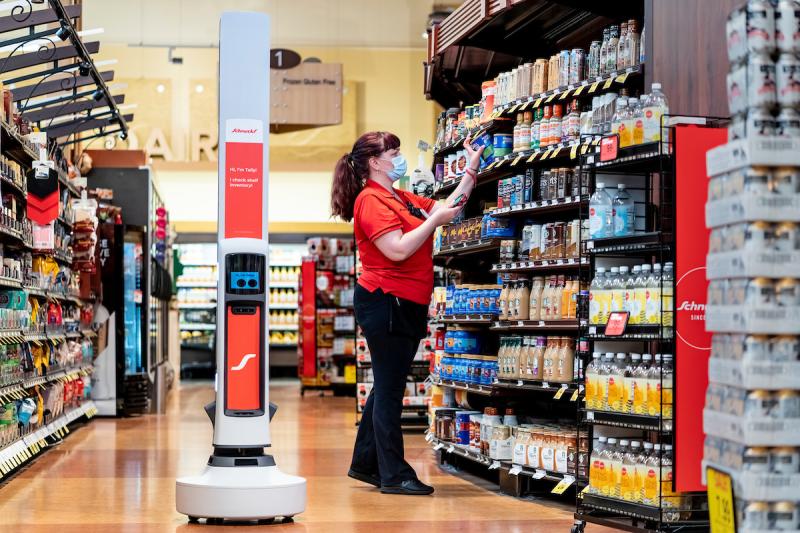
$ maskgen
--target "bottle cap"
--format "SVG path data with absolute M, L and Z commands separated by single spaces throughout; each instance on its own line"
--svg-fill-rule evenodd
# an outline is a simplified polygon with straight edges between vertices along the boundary
M 629 446 L 630 443 L 629 440 L 625 439 L 622 439 L 620 442 L 621 446 L 625 447 Z
M 653 82 L 652 85 L 652 89 L 655 90 L 660 90 L 662 87 L 661 83 L 657 82 Z
M 608 438 L 608 441 L 607 439 L 608 444 L 615 444 L 617 443 L 617 439 L 612 437 L 613 438 Z
M 597 182 L 596 184 L 596 188 L 600 189 L 604 189 L 605 187 L 605 183 L 603 182 Z
M 617 189 L 620 190 L 625 190 L 625 185 L 623 183 L 619 183 L 617 186 Z

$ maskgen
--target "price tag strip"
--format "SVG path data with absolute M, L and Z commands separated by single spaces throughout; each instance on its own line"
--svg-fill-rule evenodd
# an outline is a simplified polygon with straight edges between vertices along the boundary
M 522 466 L 517 465 L 513 465 L 510 469 L 509 471 L 509 475 L 513 475 L 518 476 L 523 470 Z
M 555 400 L 560 400 L 568 388 L 568 385 L 564 384 L 561 385 L 561 386 L 555 394 L 554 397 Z
M 488 469 L 491 470 L 499 469 L 501 467 L 501 463 L 499 461 L 493 460 Z
M 570 475 L 565 475 L 563 479 L 554 487 L 551 493 L 559 495 L 564 493 L 571 485 L 575 483 L 576 478 Z

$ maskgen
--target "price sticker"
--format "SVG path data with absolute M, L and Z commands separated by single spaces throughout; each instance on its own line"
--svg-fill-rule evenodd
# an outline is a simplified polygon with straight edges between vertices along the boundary
M 530 163 L 534 161 L 539 154 L 541 152 L 535 152 L 528 158 L 527 163 Z
M 600 161 L 606 162 L 615 160 L 618 156 L 619 140 L 619 135 L 613 135 L 608 137 L 603 138 L 600 143 Z
M 582 145 L 580 151 L 581 155 L 582 155 L 586 154 L 589 148 L 589 146 L 587 145 Z
M 620 75 L 615 78 L 615 80 L 617 83 L 624 84 L 626 80 L 629 75 L 629 71 L 625 73 Z
M 520 160 L 523 156 L 523 154 L 519 154 L 513 161 L 510 166 L 512 166 L 512 167 L 518 164 Z
M 586 414 L 586 418 L 588 421 L 592 421 L 595 419 L 594 412 L 592 411 L 587 411 Z
M 577 87 L 573 94 L 574 97 L 576 97 L 580 95 L 586 86 L 587 85 L 579 85 L 581 86 Z
M 610 313 L 605 330 L 605 336 L 620 336 L 624 334 L 629 320 L 629 312 L 625 311 L 614 311 Z
M 545 101 L 545 103 L 549 103 L 556 97 L 558 93 L 554 93 L 548 97 Z
M 491 470 L 499 469 L 501 467 L 501 463 L 500 462 L 495 460 L 494 462 L 493 460 L 488 469 Z
M 603 88 L 604 90 L 610 88 L 613 82 L 613 78 L 608 78 L 604 84 L 603 83 Z
M 562 494 L 575 482 L 575 478 L 571 476 L 565 475 L 564 477 L 556 486 L 551 492 L 558 495 Z
M 557 157 L 560 152 L 562 148 L 560 146 L 556 148 L 550 157 L 553 159 Z
M 517 465 L 513 465 L 510 469 L 509 471 L 509 475 L 511 475 L 518 476 L 522 471 L 523 470 L 521 466 Z
M 433 439 L 434 438 L 432 433 L 428 432 L 427 431 L 425 438 L 426 442 L 428 442 L 430 443 Z
M 540 97 L 534 102 L 533 107 L 536 108 L 537 108 L 541 105 L 543 98 Z
M 571 402 L 575 402 L 577 401 L 580 394 L 580 390 L 578 389 L 576 389 L 571 396 L 570 399 Z
M 578 144 L 574 144 L 571 146 L 570 153 L 570 159 L 574 159 L 573 160 L 577 157 L 577 153 L 579 146 Z
M 540 469 L 536 469 L 536 471 L 532 474 L 532 478 L 535 479 L 543 479 L 547 475 L 545 471 Z
M 444 448 L 444 444 L 440 443 L 437 443 L 434 447 L 434 451 L 438 451 Z
M 588 91 L 588 94 L 594 93 L 597 89 L 600 82 L 599 81 L 595 81 L 590 87 Z
M 532 103 L 529 99 L 529 101 L 527 101 L 523 104 L 522 105 L 519 110 L 522 111 L 523 111 Z
M 555 400 L 559 400 L 562 398 L 568 387 L 565 383 L 558 390 L 555 394 L 554 397 Z
M 709 514 L 710 524 L 712 533 L 735 533 L 737 528 L 734 507 L 734 497 L 731 476 L 727 474 L 712 468 L 707 468 L 706 472 L 707 482 Z
M 541 160 L 544 160 L 548 158 L 552 152 L 552 151 L 553 150 L 548 148 L 544 153 L 541 158 Z
M 559 100 L 563 100 L 567 98 L 569 95 L 571 91 L 569 89 L 565 91 L 564 91 L 559 98 Z
M 522 380 L 518 380 L 517 383 L 517 387 L 522 387 L 524 384 Z
M 454 445 L 450 445 L 447 449 L 447 453 L 452 453 L 456 450 L 455 449 Z

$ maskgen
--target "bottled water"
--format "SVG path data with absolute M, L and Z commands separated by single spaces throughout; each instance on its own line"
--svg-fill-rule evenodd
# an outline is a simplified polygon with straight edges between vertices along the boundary
M 612 207 L 614 223 L 614 231 L 613 235 L 617 238 L 634 234 L 635 222 L 635 205 L 633 199 L 626 189 L 625 184 L 618 184 L 616 195 L 613 200 Z
M 625 295 L 627 280 L 629 273 L 629 267 L 626 266 L 618 267 L 611 267 L 612 277 L 609 284 L 611 289 L 611 305 L 610 312 L 624 311 Z
M 592 281 L 590 287 L 589 320 L 590 324 L 601 324 L 602 309 L 603 303 L 603 298 L 605 295 L 605 280 L 606 282 L 605 268 L 601 267 L 597 267 L 595 276 Z
M 606 193 L 604 182 L 598 182 L 594 194 L 590 197 L 589 214 L 590 238 L 593 239 L 603 238 L 612 236 L 611 230 L 612 212 L 613 211 L 611 197 Z
M 661 122 L 662 116 L 669 113 L 668 103 L 666 97 L 662 91 L 660 83 L 653 83 L 651 93 L 645 97 L 643 104 L 643 110 L 644 142 L 656 142 L 667 139 L 662 137 Z

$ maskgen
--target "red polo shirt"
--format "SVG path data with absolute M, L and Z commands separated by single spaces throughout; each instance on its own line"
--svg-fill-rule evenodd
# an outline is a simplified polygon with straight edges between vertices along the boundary
M 429 304 L 433 287 L 432 234 L 407 260 L 396 262 L 389 259 L 374 245 L 375 240 L 389 232 L 400 229 L 404 234 L 420 226 L 424 221 L 412 215 L 404 204 L 407 199 L 414 206 L 424 209 L 430 214 L 436 202 L 407 192 L 395 189 L 396 194 L 403 200 L 398 200 L 391 192 L 372 180 L 367 180 L 367 184 L 357 197 L 354 208 L 354 232 L 361 259 L 363 272 L 357 282 L 371 292 L 379 288 L 385 292 L 424 305 Z

